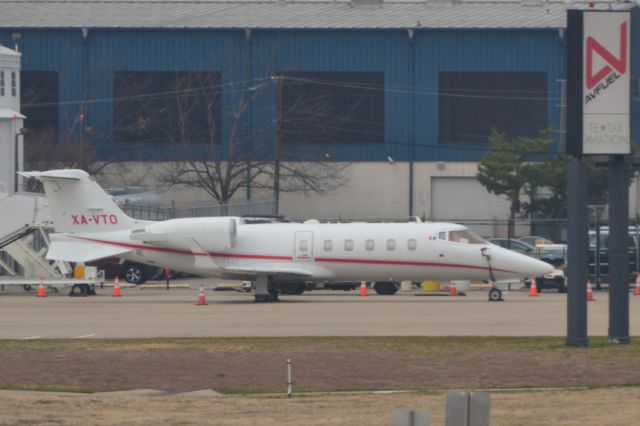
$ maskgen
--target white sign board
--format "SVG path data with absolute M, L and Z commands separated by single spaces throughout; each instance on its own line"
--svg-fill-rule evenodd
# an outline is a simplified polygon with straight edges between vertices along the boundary
M 630 39 L 631 21 L 629 12 L 594 12 L 584 12 L 583 29 L 583 118 L 583 154 L 630 154 L 630 149 Z

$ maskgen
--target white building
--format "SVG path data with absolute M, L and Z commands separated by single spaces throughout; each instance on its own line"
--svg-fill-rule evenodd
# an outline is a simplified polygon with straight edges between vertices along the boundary
M 12 193 L 16 187 L 16 169 L 22 170 L 23 160 L 23 149 L 21 131 L 25 117 L 20 114 L 20 83 L 21 53 L 0 45 L 0 193 Z

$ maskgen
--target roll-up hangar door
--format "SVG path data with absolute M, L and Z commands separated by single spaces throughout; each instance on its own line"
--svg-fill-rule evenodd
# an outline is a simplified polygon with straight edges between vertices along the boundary
M 475 178 L 459 177 L 431 177 L 431 204 L 432 220 L 439 221 L 463 222 L 468 221 L 484 221 L 488 222 L 492 220 L 492 196 Z M 491 225 L 468 223 L 469 227 L 475 232 L 481 235 L 487 236 L 492 234 L 493 229 Z

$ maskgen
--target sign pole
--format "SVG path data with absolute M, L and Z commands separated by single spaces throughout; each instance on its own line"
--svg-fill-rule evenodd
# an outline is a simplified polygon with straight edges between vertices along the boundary
M 567 331 L 566 344 L 572 346 L 588 346 L 587 327 L 587 306 L 586 291 L 588 267 L 588 232 L 587 189 L 588 171 L 585 163 L 580 157 L 572 158 L 569 166 L 568 179 L 568 229 L 567 292 Z
M 609 237 L 609 319 L 608 342 L 614 344 L 630 344 L 629 327 L 629 242 L 628 219 L 629 215 L 628 208 L 629 197 L 628 178 L 628 168 L 623 155 L 610 156 L 609 167 Z

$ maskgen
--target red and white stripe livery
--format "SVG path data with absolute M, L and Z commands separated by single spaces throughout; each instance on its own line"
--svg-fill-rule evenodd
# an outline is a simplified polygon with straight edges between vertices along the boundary
M 548 264 L 488 243 L 461 225 L 450 223 L 318 223 L 314 221 L 295 223 L 246 224 L 240 217 L 187 218 L 156 222 L 134 220 L 123 213 L 111 199 L 86 172 L 78 170 L 53 170 L 44 172 L 24 172 L 24 176 L 37 178 L 43 182 L 53 215 L 56 233 L 52 235 L 48 259 L 82 262 L 113 256 L 204 276 L 216 276 L 243 279 L 267 278 L 274 281 L 373 281 L 430 280 L 478 280 L 493 281 L 510 280 L 550 273 L 553 268 Z

